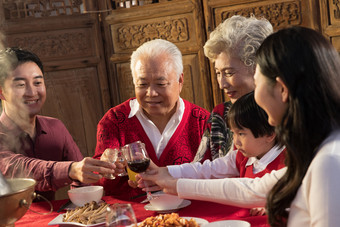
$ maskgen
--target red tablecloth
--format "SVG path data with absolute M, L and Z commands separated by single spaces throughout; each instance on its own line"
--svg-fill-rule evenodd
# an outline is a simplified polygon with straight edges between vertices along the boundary
M 222 220 L 244 220 L 250 222 L 252 227 L 268 227 L 267 220 L 267 216 L 249 216 L 249 209 L 245 209 L 231 206 L 223 205 L 215 203 L 200 201 L 192 200 L 190 205 L 178 211 L 179 215 L 183 217 L 197 217 L 205 219 L 210 222 Z M 49 205 L 45 202 L 33 203 L 30 208 L 24 216 L 19 220 L 15 224 L 16 227 L 25 226 L 32 226 L 37 227 L 44 226 L 48 226 L 48 223 L 60 214 L 56 212 L 67 200 L 52 201 L 54 211 L 50 214 L 46 215 L 37 214 L 32 211 L 43 213 L 49 212 Z M 155 216 L 158 214 L 153 211 L 148 211 L 144 209 L 145 204 L 140 203 L 144 198 L 137 199 L 133 201 L 123 201 L 115 199 L 109 196 L 104 196 L 103 200 L 110 204 L 117 203 L 130 203 L 133 208 L 138 222 L 139 222 L 150 216 Z

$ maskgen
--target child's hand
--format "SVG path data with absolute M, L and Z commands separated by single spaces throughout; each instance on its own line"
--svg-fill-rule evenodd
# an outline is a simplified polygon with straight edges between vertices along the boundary
M 264 215 L 266 211 L 264 207 L 256 207 L 258 208 L 254 208 L 250 209 L 250 216 L 260 216 Z

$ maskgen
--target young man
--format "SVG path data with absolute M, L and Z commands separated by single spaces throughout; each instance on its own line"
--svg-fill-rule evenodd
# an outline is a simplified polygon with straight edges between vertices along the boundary
M 0 68 L 8 68 L 8 70 L 0 72 L 0 97 L 2 101 L 2 113 L 0 117 L 0 167 L 2 174 L 8 177 L 32 177 L 37 181 L 36 190 L 42 195 L 50 200 L 54 199 L 54 195 L 56 190 L 74 182 L 91 183 L 98 181 L 105 173 L 114 173 L 114 165 L 87 157 L 83 159 L 81 152 L 73 140 L 71 135 L 61 121 L 57 119 L 38 115 L 46 99 L 46 90 L 44 80 L 44 73 L 42 64 L 38 56 L 28 51 L 15 48 L 10 48 L 0 52 Z

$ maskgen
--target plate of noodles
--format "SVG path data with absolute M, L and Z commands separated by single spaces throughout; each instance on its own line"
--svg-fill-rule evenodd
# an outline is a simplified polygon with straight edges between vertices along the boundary
M 76 207 L 75 209 L 69 210 L 65 213 L 59 215 L 50 222 L 49 221 L 48 225 L 73 226 L 81 226 L 90 227 L 101 226 L 105 226 L 106 210 L 108 206 L 108 204 L 104 202 L 102 203 L 97 203 L 93 201 L 93 202 L 85 204 L 84 206 L 80 207 Z

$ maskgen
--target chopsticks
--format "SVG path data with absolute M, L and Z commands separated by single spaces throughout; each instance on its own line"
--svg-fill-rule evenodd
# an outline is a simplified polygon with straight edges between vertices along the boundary
M 144 193 L 134 196 L 130 197 L 131 201 L 132 200 L 145 196 L 146 196 L 146 193 Z
M 68 206 L 72 204 L 71 200 L 68 200 L 67 202 L 60 207 L 57 211 L 57 213 L 60 213 L 62 211 Z

